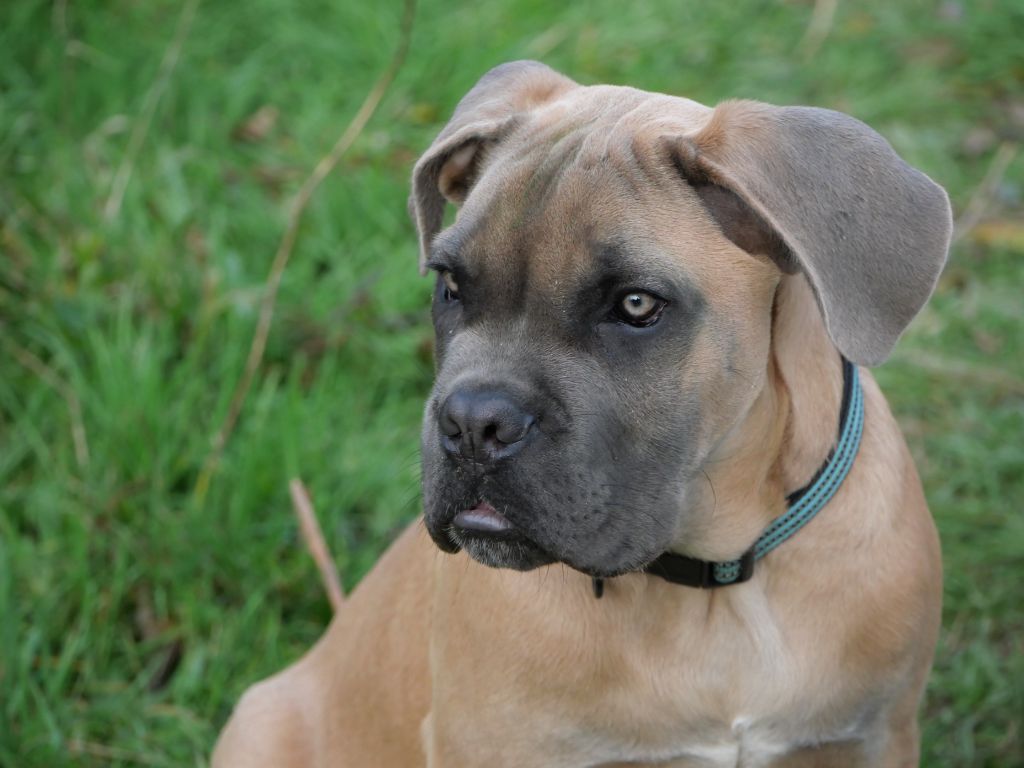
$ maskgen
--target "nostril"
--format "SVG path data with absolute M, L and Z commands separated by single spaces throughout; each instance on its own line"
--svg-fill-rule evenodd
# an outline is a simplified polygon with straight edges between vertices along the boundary
M 466 421 L 465 408 L 460 406 L 458 401 L 453 402 L 453 398 L 449 397 L 444 402 L 439 409 L 438 420 L 439 428 L 444 435 L 450 438 L 458 438 L 464 430 L 464 422 Z
M 494 434 L 494 439 L 504 444 L 509 445 L 519 442 L 524 439 L 535 421 L 526 414 L 516 414 L 515 418 L 510 418 L 506 422 L 495 425 Z
M 450 454 L 480 462 L 503 458 L 522 447 L 523 442 L 534 422 L 533 417 L 525 411 L 504 392 L 489 390 L 460 389 L 451 393 L 440 405 L 437 412 L 437 422 L 441 436 L 442 447 Z

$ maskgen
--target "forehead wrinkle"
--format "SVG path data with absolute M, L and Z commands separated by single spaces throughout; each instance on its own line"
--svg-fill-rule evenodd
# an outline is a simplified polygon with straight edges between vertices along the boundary
M 431 243 L 430 250 L 430 261 L 453 262 L 462 261 L 462 254 L 468 234 L 456 225 L 438 234 Z
M 574 154 L 574 162 L 561 169 L 558 182 L 559 195 L 552 201 L 545 203 L 531 227 L 528 251 L 529 257 L 525 264 L 531 286 L 549 286 L 555 297 L 570 299 L 572 282 L 587 278 L 595 269 L 593 243 L 626 238 L 636 241 L 647 239 L 624 234 L 629 208 L 639 201 L 641 194 L 629 170 L 630 160 L 622 153 L 621 161 L 596 163 L 590 158 L 584 158 L 582 150 Z M 650 255 L 645 252 L 656 248 L 652 242 L 650 247 L 631 251 L 630 262 L 637 273 L 642 273 L 651 266 Z
M 583 144 L 579 154 L 585 154 L 591 163 L 599 163 L 608 158 L 611 152 L 612 141 L 617 140 L 622 126 L 631 122 L 643 123 L 634 119 L 650 100 L 651 94 L 628 87 L 614 86 L 593 86 L 585 89 L 589 102 L 578 107 L 577 130 L 583 134 Z
M 523 204 L 520 211 L 520 218 L 525 219 L 536 215 L 544 209 L 560 187 L 568 169 L 574 165 L 582 150 L 586 137 L 583 126 L 573 126 L 538 144 L 523 158 L 523 162 L 536 162 L 525 183 L 523 191 Z
M 495 181 L 490 194 L 481 197 L 471 193 L 463 210 L 464 218 L 471 222 L 471 232 L 456 243 L 494 283 L 505 284 L 504 294 L 508 297 L 520 294 L 527 283 L 537 286 L 549 281 L 557 271 L 556 265 L 564 261 L 560 256 L 567 250 L 573 250 L 571 229 L 554 210 L 560 206 L 555 201 L 578 197 L 571 191 L 559 195 L 568 170 L 575 164 L 586 136 L 580 125 L 551 127 L 556 129 L 538 131 L 527 145 L 521 144 L 492 165 L 486 174 Z M 485 238 L 490 245 L 485 252 L 477 252 L 473 244 Z M 456 244 L 445 237 L 443 244 Z

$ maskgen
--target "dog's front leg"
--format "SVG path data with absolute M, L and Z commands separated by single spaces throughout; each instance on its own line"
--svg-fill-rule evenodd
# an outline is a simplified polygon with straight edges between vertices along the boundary
M 801 750 L 782 757 L 772 764 L 772 768 L 917 768 L 919 764 L 919 735 L 916 719 L 912 718 L 896 729 L 887 729 L 866 739 L 849 742 L 839 742 Z
M 878 764 L 887 768 L 917 768 L 920 764 L 920 734 L 916 716 L 912 716 L 897 727 L 892 730 L 887 744 L 884 757 Z

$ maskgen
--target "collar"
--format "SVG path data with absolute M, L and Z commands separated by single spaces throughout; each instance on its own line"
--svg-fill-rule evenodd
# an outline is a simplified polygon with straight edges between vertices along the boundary
M 706 561 L 666 552 L 645 567 L 645 572 L 676 584 L 702 588 L 712 588 L 741 583 L 752 578 L 756 562 L 791 537 L 812 519 L 828 503 L 850 471 L 857 453 L 863 430 L 864 415 L 863 394 L 855 365 L 843 358 L 843 393 L 840 411 L 838 441 L 812 480 L 805 486 L 787 496 L 788 510 L 772 522 L 748 550 L 738 559 L 721 562 Z M 603 579 L 593 579 L 595 597 L 603 595 Z

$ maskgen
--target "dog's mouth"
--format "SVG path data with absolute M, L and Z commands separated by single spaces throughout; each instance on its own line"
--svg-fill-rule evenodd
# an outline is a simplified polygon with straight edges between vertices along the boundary
M 626 566 L 601 567 L 574 562 L 572 558 L 557 555 L 540 544 L 505 514 L 486 501 L 481 500 L 471 507 L 458 512 L 445 523 L 433 524 L 427 519 L 428 532 L 442 551 L 453 554 L 464 550 L 469 557 L 486 566 L 521 571 L 528 571 L 538 567 L 560 562 L 588 576 L 599 578 L 609 578 L 643 568 L 643 564 L 631 563 Z
M 457 512 L 451 524 L 465 534 L 471 535 L 500 536 L 514 532 L 514 526 L 505 516 L 486 501 L 480 501 L 474 508 Z
M 481 500 L 474 507 L 457 512 L 443 531 L 444 541 L 437 541 L 442 549 L 451 552 L 465 550 L 470 557 L 487 566 L 525 571 L 554 562 L 554 558 L 517 528 L 505 515 L 488 502 Z

